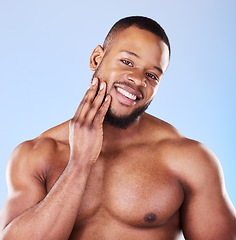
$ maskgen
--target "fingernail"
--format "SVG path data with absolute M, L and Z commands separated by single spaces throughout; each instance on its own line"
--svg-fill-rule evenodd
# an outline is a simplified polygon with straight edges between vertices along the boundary
M 105 84 L 103 81 L 100 85 L 100 90 L 102 90 L 104 88 Z
M 110 96 L 106 96 L 105 101 L 105 102 L 108 101 L 109 97 Z
M 97 83 L 97 79 L 95 77 L 92 82 L 92 85 L 95 85 Z

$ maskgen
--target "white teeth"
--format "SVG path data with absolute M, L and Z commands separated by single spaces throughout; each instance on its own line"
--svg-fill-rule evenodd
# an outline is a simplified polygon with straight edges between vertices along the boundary
M 124 95 L 126 97 L 133 100 L 136 100 L 137 97 L 134 95 L 126 91 L 125 90 L 118 87 L 117 86 L 117 91 Z

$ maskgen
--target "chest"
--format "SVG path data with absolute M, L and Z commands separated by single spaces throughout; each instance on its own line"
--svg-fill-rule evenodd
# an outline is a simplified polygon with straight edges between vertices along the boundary
M 178 179 L 168 169 L 159 157 L 146 149 L 141 148 L 138 148 L 127 151 L 111 152 L 101 155 L 97 162 L 93 167 L 87 183 L 82 202 L 78 213 L 77 222 L 79 224 L 90 219 L 99 214 L 108 214 L 109 216 L 129 225 L 143 227 L 147 226 L 152 227 L 163 224 L 174 216 L 180 207 L 183 200 L 183 191 Z

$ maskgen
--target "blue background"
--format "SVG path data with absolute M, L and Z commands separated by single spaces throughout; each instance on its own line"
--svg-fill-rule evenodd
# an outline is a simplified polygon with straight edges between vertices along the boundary
M 10 0 L 6 1 L 0 0 L 0 142 L 0 209 L 2 208 L 7 192 L 5 177 L 5 171 L 7 160 L 15 147 L 23 141 L 37 137 L 42 132 L 72 117 L 89 84 L 92 74 L 89 68 L 89 58 L 92 51 L 98 44 L 102 44 L 105 36 L 112 25 L 120 18 L 131 15 L 143 15 L 153 18 L 163 26 L 169 37 L 172 48 L 171 62 L 153 102 L 148 110 L 149 113 L 169 122 L 182 132 L 186 136 L 206 144 L 219 158 L 224 172 L 227 191 L 235 207 L 236 205 L 236 146 L 235 142 L 236 130 L 236 99 L 235 95 L 236 85 L 235 61 L 236 51 L 236 2 L 228 0 L 207 0 L 189 1 L 185 0 L 171 1 L 148 0 L 144 1 L 132 0 L 128 1 L 93 1 L 27 0 Z

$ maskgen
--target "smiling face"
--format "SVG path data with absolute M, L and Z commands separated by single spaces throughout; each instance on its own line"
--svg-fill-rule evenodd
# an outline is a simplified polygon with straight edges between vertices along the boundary
M 114 116 L 121 117 L 126 117 L 139 110 L 147 107 L 153 98 L 158 88 L 160 82 L 169 62 L 169 53 L 167 45 L 157 36 L 150 32 L 133 26 L 132 26 L 122 31 L 116 36 L 112 45 L 109 49 L 102 49 L 99 45 L 94 51 L 91 56 L 90 62 L 90 66 L 93 71 L 95 71 L 94 76 L 98 77 L 102 83 L 104 80 L 107 84 L 107 94 L 111 95 L 112 99 L 110 111 Z

